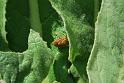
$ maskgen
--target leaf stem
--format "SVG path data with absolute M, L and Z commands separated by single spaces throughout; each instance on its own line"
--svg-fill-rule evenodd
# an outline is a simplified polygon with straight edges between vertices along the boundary
M 30 14 L 30 20 L 31 28 L 40 33 L 41 37 L 42 35 L 42 25 L 40 19 L 39 9 L 38 4 L 38 0 L 29 0 Z

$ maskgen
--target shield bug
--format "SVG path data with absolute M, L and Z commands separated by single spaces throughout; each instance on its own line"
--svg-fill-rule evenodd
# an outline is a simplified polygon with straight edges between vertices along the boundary
M 65 37 L 59 38 L 53 41 L 52 44 L 53 45 L 57 47 L 62 48 L 68 46 L 69 42 L 67 38 L 67 36 Z

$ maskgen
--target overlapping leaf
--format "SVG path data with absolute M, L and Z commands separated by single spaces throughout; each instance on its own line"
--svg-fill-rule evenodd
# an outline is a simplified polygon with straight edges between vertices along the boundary
M 123 83 L 124 81 L 124 63 L 123 65 L 124 57 L 124 24 L 123 26 L 124 20 L 124 1 L 122 0 L 103 0 L 102 3 L 101 9 L 99 14 L 98 19 L 96 23 L 95 37 L 95 41 L 93 49 L 91 53 L 90 59 L 89 60 L 88 67 L 89 83 Z
M 84 79 L 86 75 L 86 70 L 85 72 L 86 68 L 87 60 L 89 56 L 90 52 L 90 47 L 92 47 L 93 40 L 92 42 L 93 36 L 93 30 L 91 26 L 87 23 L 85 17 L 85 12 L 83 15 L 83 13 L 78 5 L 75 0 L 50 0 L 51 4 L 52 4 L 53 8 L 57 9 L 56 10 L 62 18 L 64 23 L 64 25 L 66 29 L 70 45 L 69 46 L 69 59 L 74 65 L 82 78 Z
M 28 43 L 29 46 L 27 51 L 26 49 L 26 51 L 22 53 L 6 52 L 0 52 L 0 72 L 1 78 L 7 82 L 8 83 L 33 83 L 35 82 L 40 83 L 40 81 L 44 79 L 48 73 L 50 65 L 52 62 L 52 55 L 53 57 L 51 50 L 47 48 L 47 46 L 45 42 L 41 39 L 39 34 L 32 30 L 30 32 Z

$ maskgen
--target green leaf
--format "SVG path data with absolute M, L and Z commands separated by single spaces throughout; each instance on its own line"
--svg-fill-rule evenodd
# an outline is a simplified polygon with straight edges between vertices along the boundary
M 5 16 L 6 12 L 5 10 L 6 6 L 6 2 L 8 1 L 5 0 L 1 0 L 0 3 L 0 11 L 1 9 L 0 16 L 0 33 L 6 42 L 6 37 L 5 24 L 6 20 Z
M 47 83 L 54 83 L 52 82 L 57 81 L 62 83 L 66 82 L 69 83 L 73 83 L 72 79 L 71 78 L 68 73 L 68 64 L 67 55 L 63 54 L 60 52 L 60 54 L 59 52 L 57 56 L 56 54 L 56 58 L 55 58 L 53 63 L 50 69 L 48 76 L 45 80 L 46 80 L 50 81 Z M 43 83 L 45 83 L 44 81 Z
M 0 3 L 0 12 L 1 10 L 0 15 L 0 50 L 3 51 L 8 51 L 9 50 L 7 44 L 6 36 L 5 25 L 6 20 L 5 16 L 6 10 L 5 12 L 6 4 L 6 0 L 1 0 Z
M 53 57 L 51 50 L 48 48 L 47 47 L 46 43 L 43 41 L 39 34 L 32 30 L 30 30 L 29 40 L 28 41 L 28 46 L 29 44 L 28 50 L 27 50 L 22 53 L 6 52 L 0 52 L 0 74 L 3 80 L 4 80 L 8 83 L 32 83 L 36 82 L 39 83 L 45 78 L 48 73 L 50 66 L 50 65 L 52 62 L 52 55 Z
M 22 59 L 19 67 L 20 71 L 19 69 L 20 73 L 19 71 L 20 77 L 22 72 L 27 72 L 25 71 L 30 70 L 24 79 L 23 83 L 33 83 L 35 82 L 40 83 L 40 81 L 42 81 L 45 77 L 47 74 L 49 70 L 50 65 L 52 62 L 52 55 L 53 57 L 51 50 L 47 48 L 47 46 L 45 42 L 40 38 L 40 35 L 32 30 L 31 31 L 29 37 L 29 46 L 28 50 L 23 53 L 25 55 L 21 55 L 24 56 L 23 61 Z M 19 77 L 18 77 L 19 79 L 21 78 Z M 19 82 L 21 83 L 20 80 Z
M 5 80 L 6 82 L 7 83 L 15 83 L 17 75 L 18 69 L 18 64 L 19 66 L 18 59 L 18 54 L 17 53 L 7 52 L 1 52 L 0 50 L 0 71 L 1 79 Z
M 82 78 L 84 79 L 87 74 L 86 73 L 86 67 L 88 59 L 92 45 L 93 41 L 93 31 L 92 27 L 88 24 L 85 18 L 85 13 L 81 11 L 80 7 L 79 6 L 75 0 L 50 0 L 51 3 L 53 7 L 58 12 L 62 19 L 64 23 L 64 27 L 66 28 L 67 34 L 69 41 L 69 59 L 74 65 L 79 73 L 81 77 Z
M 56 46 L 51 45 L 51 48 L 54 54 L 54 60 L 50 68 L 49 72 L 47 76 L 43 81 L 42 83 L 47 83 L 45 82 L 50 83 L 55 83 L 53 82 L 57 83 L 55 82 L 59 83 L 58 82 L 62 83 L 66 82 L 69 83 L 73 83 L 73 81 L 71 77 L 68 72 L 69 65 L 68 56 L 69 55 L 68 52 L 69 51 L 68 47 L 60 48 L 54 47 Z M 64 29 L 63 25 L 59 25 L 63 23 L 62 22 L 60 19 L 60 22 L 54 22 L 52 29 L 52 35 L 55 40 L 62 37 L 66 36 L 65 27 Z
M 98 16 L 98 19 L 96 23 L 95 36 L 95 42 L 89 60 L 87 69 L 89 78 L 89 83 L 123 83 L 124 81 L 124 63 L 123 65 L 124 57 L 124 21 L 124 0 L 103 0 L 102 3 L 100 12 Z

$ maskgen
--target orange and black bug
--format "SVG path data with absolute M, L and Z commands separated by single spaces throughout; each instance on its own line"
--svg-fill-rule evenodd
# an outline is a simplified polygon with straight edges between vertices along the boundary
M 54 46 L 61 48 L 68 46 L 69 42 L 67 38 L 67 36 L 65 37 L 59 38 L 53 41 L 52 44 L 52 45 L 56 45 Z

